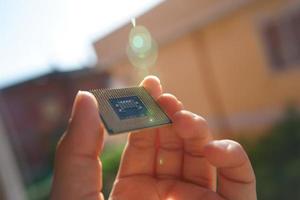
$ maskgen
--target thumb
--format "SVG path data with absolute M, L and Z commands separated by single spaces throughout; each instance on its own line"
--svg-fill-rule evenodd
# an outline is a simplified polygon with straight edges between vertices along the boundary
M 64 149 L 65 153 L 80 154 L 80 155 L 97 157 L 101 150 L 103 143 L 103 128 L 99 117 L 98 110 L 98 106 L 97 102 L 95 98 L 91 93 L 83 91 L 79 91 L 76 97 L 73 105 L 72 112 L 69 122 L 69 126 L 66 132 L 60 142 L 59 141 L 58 150 L 60 148 Z
M 76 97 L 74 103 L 68 129 L 58 144 L 55 159 L 54 177 L 51 194 L 51 199 L 83 199 L 88 198 L 99 199 L 103 199 L 100 192 L 102 188 L 102 170 L 100 161 L 98 157 L 103 145 L 103 127 L 100 121 L 96 99 L 93 95 L 87 92 L 78 92 Z

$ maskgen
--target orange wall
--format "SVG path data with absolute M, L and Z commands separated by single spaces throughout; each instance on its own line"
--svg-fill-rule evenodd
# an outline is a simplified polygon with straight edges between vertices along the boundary
M 133 84 L 138 83 L 145 74 L 154 74 L 159 76 L 166 91 L 174 94 L 184 103 L 186 108 L 207 118 L 216 132 L 223 132 L 227 129 L 236 132 L 246 130 L 259 129 L 267 126 L 279 117 L 286 105 L 291 101 L 297 102 L 300 106 L 300 68 L 281 72 L 274 71 L 269 64 L 260 33 L 261 22 L 266 18 L 276 15 L 284 9 L 289 1 L 279 0 L 268 0 L 255 3 L 203 28 L 190 33 L 160 48 L 157 65 L 147 72 L 142 72 L 135 69 L 126 60 L 109 69 L 115 78 Z
M 261 1 L 245 9 L 239 11 L 230 16 L 207 27 L 203 30 L 198 31 L 197 36 L 200 49 L 204 42 L 207 53 L 207 58 L 210 62 L 210 66 L 215 75 L 215 79 L 219 88 L 220 95 L 224 104 L 225 113 L 229 118 L 233 127 L 249 128 L 255 126 L 263 126 L 276 119 L 289 102 L 294 101 L 300 104 L 300 73 L 300 68 L 281 72 L 272 70 L 266 53 L 263 44 L 260 27 L 263 20 L 267 18 L 281 14 L 288 7 L 294 5 L 288 5 L 288 1 Z

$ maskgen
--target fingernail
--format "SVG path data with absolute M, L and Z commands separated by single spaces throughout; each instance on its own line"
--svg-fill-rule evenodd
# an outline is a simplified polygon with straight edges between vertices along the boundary
M 227 149 L 229 145 L 228 142 L 227 142 L 223 140 L 216 140 L 211 142 L 213 143 L 213 144 L 218 146 L 224 149 Z
M 71 114 L 69 122 L 70 121 L 73 119 L 73 118 L 76 112 L 76 107 L 77 103 L 80 98 L 80 97 L 83 92 L 84 91 L 80 91 L 80 89 L 77 93 L 73 103 Z

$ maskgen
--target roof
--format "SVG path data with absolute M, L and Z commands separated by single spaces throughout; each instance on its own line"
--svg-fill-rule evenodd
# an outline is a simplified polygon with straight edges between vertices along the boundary
M 105 73 L 102 71 L 96 69 L 98 68 L 93 68 L 86 67 L 82 68 L 68 71 L 59 71 L 59 70 L 54 68 L 52 71 L 33 77 L 29 79 L 23 80 L 20 81 L 9 85 L 2 88 L 0 88 L 0 91 L 6 91 L 11 89 L 16 88 L 20 86 L 32 83 L 34 83 L 50 78 L 55 78 L 61 77 L 66 78 L 66 77 L 70 78 L 74 77 L 87 75 L 97 73 Z
M 137 23 L 147 27 L 160 46 L 173 40 L 180 36 L 189 32 L 197 28 L 200 28 L 218 19 L 223 17 L 237 9 L 257 0 L 200 0 L 167 0 L 152 9 L 141 16 L 137 18 Z M 109 66 L 114 64 L 122 59 L 124 59 L 126 55 L 125 51 L 127 44 L 128 36 L 131 26 L 130 22 L 108 35 L 94 42 L 94 46 L 98 59 L 98 64 L 100 67 Z

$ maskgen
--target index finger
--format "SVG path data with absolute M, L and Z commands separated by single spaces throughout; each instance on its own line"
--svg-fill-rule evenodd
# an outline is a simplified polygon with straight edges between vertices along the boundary
M 157 129 L 145 129 L 147 130 L 142 130 L 135 133 L 129 133 L 128 141 L 123 153 L 119 170 L 118 177 L 119 178 L 125 177 L 136 174 L 153 175 L 154 171 L 153 172 L 153 167 L 155 162 L 156 144 Z M 158 78 L 154 76 L 149 76 L 144 79 L 140 85 L 144 87 L 150 94 L 155 100 L 160 96 L 162 92 L 162 88 L 160 82 Z

